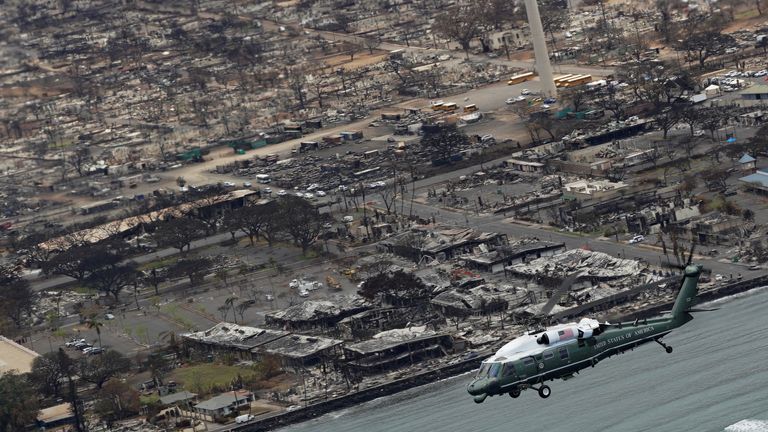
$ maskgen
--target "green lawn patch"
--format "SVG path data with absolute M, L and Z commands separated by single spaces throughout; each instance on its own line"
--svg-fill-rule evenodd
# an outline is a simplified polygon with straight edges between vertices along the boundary
M 174 264 L 178 261 L 178 257 L 173 256 L 164 259 L 151 262 L 143 264 L 138 268 L 141 270 L 148 270 L 157 269 L 169 266 Z
M 148 405 L 156 403 L 159 403 L 160 399 L 160 397 L 155 393 L 154 393 L 150 395 L 140 395 L 140 401 L 141 405 Z
M 204 393 L 215 387 L 222 388 L 229 388 L 231 384 L 239 375 L 245 380 L 259 373 L 253 368 L 238 366 L 231 366 L 216 364 L 201 364 L 201 365 L 179 368 L 175 369 L 171 374 L 171 379 L 183 384 L 186 390 L 197 393 Z

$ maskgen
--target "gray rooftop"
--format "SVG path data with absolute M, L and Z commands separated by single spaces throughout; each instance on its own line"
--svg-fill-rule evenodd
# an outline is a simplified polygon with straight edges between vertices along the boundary
M 235 392 L 230 391 L 211 398 L 194 406 L 195 409 L 210 410 L 217 410 L 235 404 Z M 240 390 L 236 392 L 237 394 L 237 398 L 240 402 L 252 393 L 248 391 Z
M 164 396 L 160 397 L 160 400 L 163 405 L 169 405 L 178 402 L 190 399 L 194 399 L 198 395 L 187 391 L 182 391 L 176 393 L 168 394 Z
M 756 161 L 756 159 L 750 155 L 746 153 L 739 159 L 738 163 L 742 164 L 754 162 Z
M 762 187 L 768 187 L 768 173 L 760 171 L 757 172 L 744 177 L 739 178 L 739 181 L 750 184 L 755 183 L 759 184 Z

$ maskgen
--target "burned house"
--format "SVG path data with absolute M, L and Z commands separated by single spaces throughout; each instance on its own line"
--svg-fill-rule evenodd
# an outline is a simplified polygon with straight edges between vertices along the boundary
M 239 325 L 225 322 L 221 322 L 209 329 L 204 331 L 182 334 L 183 343 L 192 350 L 204 354 L 211 354 L 215 355 L 230 354 L 245 360 L 252 360 L 252 350 L 272 341 L 291 335 L 286 331 L 266 329 Z
M 265 321 L 267 326 L 293 331 L 314 331 L 327 332 L 331 330 L 336 331 L 336 324 L 345 318 L 368 309 L 372 306 L 364 299 L 355 295 L 334 297 L 329 300 L 309 300 L 282 310 L 271 312 L 265 315 Z
M 597 252 L 581 249 L 573 249 L 557 255 L 507 267 L 507 271 L 516 276 L 532 280 L 553 291 L 562 284 L 568 284 L 568 298 L 561 299 L 566 303 L 569 299 L 577 303 L 595 300 L 601 298 L 611 296 L 635 286 L 651 282 L 659 278 L 648 269 L 648 265 L 635 260 L 617 258 L 601 252 Z
M 415 227 L 408 231 L 403 232 L 379 243 L 378 247 L 389 253 L 393 253 L 418 262 L 424 259 L 443 261 L 463 255 L 472 253 L 474 248 L 484 245 L 487 250 L 492 250 L 509 243 L 506 234 L 481 232 L 468 228 L 437 226 L 428 225 Z
M 505 285 L 499 286 L 485 284 L 467 289 L 457 288 L 442 292 L 435 297 L 430 302 L 435 309 L 445 316 L 468 315 L 478 315 L 498 312 L 497 308 L 510 309 L 515 308 L 527 302 L 529 298 L 528 290 Z
M 373 374 L 413 364 L 426 359 L 440 357 L 453 351 L 453 340 L 450 335 L 426 330 L 426 326 L 389 330 L 375 335 L 372 339 L 344 347 L 344 354 L 348 367 L 360 374 Z
M 407 324 L 408 320 L 407 315 L 408 308 L 375 308 L 364 311 L 345 318 L 338 322 L 337 326 L 341 337 L 345 340 L 359 340 L 368 338 L 375 334 L 383 331 L 401 327 Z
M 273 340 L 253 349 L 252 353 L 254 360 L 258 361 L 270 357 L 278 359 L 284 369 L 298 370 L 320 364 L 333 361 L 341 355 L 341 348 L 343 341 L 334 339 L 296 334 L 291 334 L 288 336 Z
M 247 204 L 257 202 L 258 197 L 257 192 L 250 190 L 236 190 L 227 193 L 178 205 L 168 207 L 148 213 L 116 220 L 105 223 L 92 228 L 85 229 L 72 234 L 86 243 L 94 244 L 115 237 L 127 237 L 142 231 L 145 225 L 154 221 L 160 221 L 183 217 L 190 214 L 205 215 L 222 215 L 225 211 L 241 207 Z M 38 246 L 45 250 L 63 251 L 69 248 L 71 243 L 66 235 L 45 241 Z M 270 201 L 263 200 L 258 204 L 265 204 Z
M 473 254 L 468 256 L 463 257 L 468 268 L 491 273 L 498 273 L 503 271 L 506 266 L 539 258 L 553 255 L 565 251 L 565 247 L 564 243 L 559 243 L 543 241 L 536 239 L 524 239 L 498 247 L 493 250 L 489 250 L 484 244 L 475 249 Z
M 723 244 L 732 246 L 739 244 L 740 240 L 748 236 L 744 220 L 740 217 L 731 216 L 723 214 L 715 214 L 711 216 L 695 222 L 690 225 L 691 235 L 695 243 L 705 245 L 718 245 Z
M 264 329 L 228 323 L 219 323 L 208 330 L 180 335 L 186 345 L 195 352 L 206 355 L 232 355 L 244 360 L 259 361 L 269 357 L 275 358 L 286 368 L 299 368 L 313 365 L 326 359 L 334 358 L 340 354 L 340 340 L 294 334 L 287 331 Z

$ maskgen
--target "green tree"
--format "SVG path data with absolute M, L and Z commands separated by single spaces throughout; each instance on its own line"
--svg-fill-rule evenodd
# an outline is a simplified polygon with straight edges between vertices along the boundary
M 281 198 L 279 202 L 280 212 L 280 219 L 282 222 L 282 230 L 293 238 L 295 244 L 301 248 L 304 256 L 309 248 L 316 240 L 322 229 L 322 220 L 318 211 L 311 203 L 306 200 L 290 195 Z
M 94 411 L 104 420 L 109 424 L 115 421 L 133 416 L 139 413 L 140 405 L 140 394 L 128 384 L 116 379 L 111 379 L 99 390 L 94 406 Z
M 379 299 L 385 299 L 391 303 L 405 305 L 412 305 L 418 303 L 422 303 L 429 300 L 431 291 L 417 275 L 400 270 L 389 273 L 380 273 L 364 281 L 358 293 L 363 297 L 370 300 Z
M 26 318 L 30 317 L 36 302 L 37 294 L 30 287 L 29 283 L 25 280 L 19 279 L 8 283 L 0 283 L 0 312 L 11 319 L 17 328 L 21 328 Z
M 189 252 L 191 246 L 191 242 L 205 236 L 207 226 L 200 220 L 188 218 L 177 218 L 169 221 L 161 222 L 153 235 L 158 244 L 163 247 L 172 247 L 179 249 L 179 253 L 184 252 L 185 246 Z
M 39 411 L 37 395 L 33 386 L 26 376 L 17 374 L 14 370 L 0 376 L 0 432 L 12 432 L 25 430 L 28 425 L 33 424 Z
M 34 359 L 29 376 L 30 381 L 42 395 L 53 397 L 58 397 L 63 396 L 62 385 L 67 375 L 66 365 L 63 365 L 57 352 L 48 352 Z
M 91 272 L 86 280 L 86 284 L 106 294 L 112 295 L 117 303 L 119 300 L 119 293 L 125 288 L 136 283 L 139 275 L 136 264 L 132 262 L 124 263 L 117 263 L 117 262 L 102 267 Z
M 130 360 L 121 353 L 114 350 L 107 350 L 99 355 L 91 356 L 85 356 L 80 359 L 78 363 L 79 373 L 80 378 L 95 385 L 100 390 L 108 380 L 121 374 L 126 373 L 130 370 L 131 364 Z
M 199 257 L 195 258 L 183 259 L 178 261 L 168 268 L 169 277 L 175 278 L 184 276 L 189 278 L 191 284 L 199 283 L 203 281 L 204 276 L 210 272 L 214 263 L 209 257 Z
M 437 132 L 425 133 L 421 140 L 421 146 L 432 154 L 433 159 L 438 159 L 446 162 L 450 162 L 450 157 L 456 153 L 462 147 L 468 145 L 469 141 L 468 137 L 463 133 L 459 131 L 455 125 L 447 125 L 439 128 Z

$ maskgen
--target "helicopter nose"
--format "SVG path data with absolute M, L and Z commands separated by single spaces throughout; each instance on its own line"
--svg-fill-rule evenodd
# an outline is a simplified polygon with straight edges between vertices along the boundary
M 467 390 L 469 394 L 474 396 L 484 394 L 485 392 L 484 383 L 480 380 L 475 380 L 468 385 Z

